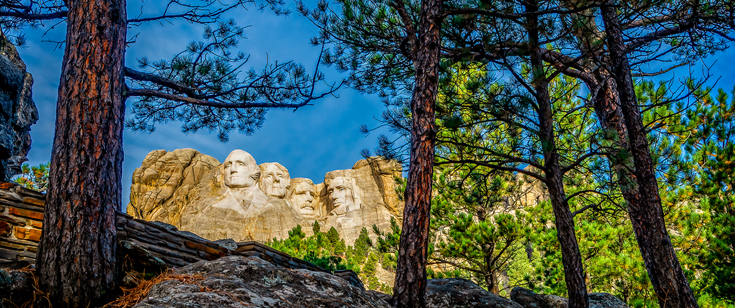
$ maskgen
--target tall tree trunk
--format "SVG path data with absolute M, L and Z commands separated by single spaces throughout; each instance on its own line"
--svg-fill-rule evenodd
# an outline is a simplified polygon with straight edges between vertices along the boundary
M 555 218 L 555 224 L 557 231 L 557 238 L 560 244 L 566 284 L 569 298 L 568 308 L 587 308 L 589 305 L 582 259 L 575 233 L 573 217 L 570 210 L 563 183 L 563 174 L 559 159 L 559 154 L 557 149 L 552 106 L 549 91 L 549 82 L 543 62 L 540 48 L 539 27 L 538 17 L 534 14 L 530 14 L 526 21 L 526 28 L 529 39 L 531 68 L 533 79 L 532 84 L 538 107 L 539 135 L 544 158 L 544 164 L 547 187 Z M 538 11 L 538 5 L 536 1 L 532 0 L 526 3 L 526 13 L 534 13 Z
M 677 258 L 667 231 L 652 159 L 640 110 L 637 104 L 630 66 L 627 58 L 622 30 L 613 1 L 608 1 L 601 9 L 607 35 L 607 44 L 610 55 L 610 62 L 618 90 L 621 108 L 628 134 L 629 147 L 635 167 L 633 175 L 641 200 L 637 203 L 628 203 L 629 213 L 640 249 L 651 281 L 662 308 L 675 307 L 699 307 Z
M 41 283 L 49 292 L 55 306 L 68 307 L 96 306 L 116 289 L 116 244 L 115 211 L 120 209 L 123 152 L 122 141 L 124 114 L 123 92 L 125 87 L 123 73 L 126 36 L 126 5 L 124 0 L 98 1 L 67 0 L 68 11 L 66 45 L 58 94 L 56 127 L 50 167 L 49 185 L 43 227 L 43 234 L 38 255 L 38 265 Z
M 490 272 L 485 274 L 484 277 L 485 282 L 487 286 L 488 291 L 492 292 L 494 294 L 498 294 L 499 292 L 499 287 L 497 281 L 497 276 L 494 272 Z
M 563 175 L 556 146 L 555 134 L 553 124 L 553 117 L 547 81 L 534 80 L 534 87 L 539 107 L 539 128 L 540 139 L 543 149 L 546 183 L 555 218 L 555 224 L 557 231 L 557 238 L 560 244 L 566 284 L 569 298 L 569 308 L 587 308 L 589 305 L 582 259 L 575 232 L 575 228 L 572 214 L 570 210 L 563 183 Z M 532 64 L 532 71 L 539 69 Z
M 421 14 L 417 44 L 417 50 L 413 60 L 415 67 L 415 84 L 411 101 L 411 140 L 410 163 L 407 182 L 401 239 L 400 239 L 393 299 L 396 307 L 425 307 L 426 271 L 431 198 L 432 194 L 432 180 L 436 133 L 435 120 L 435 103 L 437 98 L 440 48 L 440 20 L 442 0 L 422 0 Z

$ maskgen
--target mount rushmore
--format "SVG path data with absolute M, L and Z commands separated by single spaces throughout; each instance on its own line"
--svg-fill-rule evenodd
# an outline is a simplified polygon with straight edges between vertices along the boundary
M 348 244 L 354 242 L 363 227 L 370 230 L 374 224 L 382 231 L 389 230 L 391 217 L 398 219 L 399 223 L 403 212 L 403 202 L 396 191 L 397 180 L 401 178 L 401 164 L 377 156 L 358 161 L 352 169 L 331 171 L 325 175 L 323 183 L 315 184 L 310 178 L 291 178 L 287 168 L 276 162 L 257 164 L 252 155 L 242 150 L 233 150 L 221 164 L 217 159 L 192 149 L 179 149 L 173 151 L 157 150 L 148 154 L 141 165 L 134 173 L 127 213 L 137 218 L 171 224 L 182 230 L 191 232 L 211 240 L 231 238 L 237 241 L 254 240 L 264 242 L 274 238 L 283 239 L 288 237 L 288 231 L 298 225 L 304 226 L 303 231 L 309 234 L 314 221 L 318 221 L 324 230 L 334 227 Z

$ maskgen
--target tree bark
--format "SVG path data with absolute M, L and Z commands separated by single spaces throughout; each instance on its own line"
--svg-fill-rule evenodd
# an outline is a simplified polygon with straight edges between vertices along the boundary
M 673 248 L 665 223 L 654 167 L 640 110 L 637 104 L 630 66 L 626 53 L 622 29 L 613 3 L 609 0 L 601 9 L 607 35 L 607 44 L 610 55 L 610 63 L 618 90 L 620 105 L 627 130 L 629 146 L 635 167 L 632 175 L 637 186 L 639 200 L 628 201 L 628 210 L 644 261 L 651 281 L 658 298 L 660 307 L 698 307 L 696 301 Z
M 555 141 L 555 134 L 553 124 L 553 117 L 548 89 L 548 81 L 535 80 L 534 84 L 539 108 L 539 128 L 540 139 L 543 149 L 546 183 L 555 218 L 555 224 L 557 231 L 557 238 L 560 244 L 562 255 L 562 262 L 564 269 L 564 275 L 569 297 L 569 308 L 587 308 L 589 305 L 582 259 L 575 233 L 575 228 L 572 214 L 569 207 L 563 183 L 563 174 Z M 532 63 L 532 71 L 539 69 Z M 532 59 L 538 57 L 531 55 Z M 542 63 L 539 58 L 538 63 Z
M 549 82 L 542 59 L 539 34 L 539 24 L 537 15 L 530 14 L 525 25 L 528 34 L 530 50 L 530 61 L 533 80 L 532 85 L 538 106 L 539 137 L 544 157 L 544 163 L 546 183 L 555 218 L 555 224 L 557 231 L 557 238 L 560 244 L 562 255 L 562 262 L 564 269 L 564 276 L 568 292 L 569 301 L 568 308 L 588 308 L 589 304 L 582 259 L 575 233 L 575 228 L 572 214 L 570 210 L 563 183 L 563 172 L 560 164 L 558 151 L 556 143 L 552 105 L 549 92 Z M 538 12 L 538 4 L 534 0 L 526 2 L 526 12 L 533 13 Z
M 440 20 L 442 0 L 422 0 L 419 33 L 417 38 L 418 48 L 413 60 L 415 68 L 415 84 L 411 101 L 411 142 L 410 161 L 405 198 L 402 232 L 400 240 L 393 300 L 397 307 L 425 307 L 426 271 L 431 200 L 432 194 L 432 180 L 436 134 L 435 117 L 435 103 L 437 98 L 440 48 Z
M 54 306 L 69 307 L 98 306 L 115 291 L 117 278 L 115 212 L 121 208 L 121 188 L 123 152 L 122 144 L 124 113 L 124 85 L 123 73 L 126 36 L 126 0 L 99 1 L 66 0 L 68 11 L 66 44 L 58 95 L 56 125 L 50 167 L 49 185 L 43 227 L 43 235 L 38 254 L 38 267 L 41 285 L 49 292 Z

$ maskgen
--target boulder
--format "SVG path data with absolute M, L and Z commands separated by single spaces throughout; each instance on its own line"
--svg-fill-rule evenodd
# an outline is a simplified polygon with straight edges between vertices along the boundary
M 512 308 L 522 308 L 522 306 L 510 300 L 494 294 L 483 289 L 476 284 L 468 280 L 459 278 L 450 278 L 446 279 L 432 279 L 428 280 L 426 292 L 426 298 L 427 308 L 478 308 L 482 307 L 493 308 L 499 308 L 503 307 Z
M 317 307 L 389 307 L 388 303 L 373 292 L 368 292 L 352 285 L 340 277 L 324 272 L 311 271 L 304 269 L 289 269 L 278 267 L 257 257 L 228 256 L 212 261 L 202 261 L 174 270 L 173 275 L 189 275 L 197 277 L 183 281 L 174 279 L 161 282 L 152 287 L 142 302 L 138 303 L 135 307 Z
M 0 181 L 7 182 L 14 176 L 21 173 L 21 164 L 27 160 L 26 156 L 31 146 L 30 126 L 36 123 L 38 119 L 38 112 L 32 98 L 31 88 L 33 84 L 33 78 L 26 70 L 26 66 L 21 59 L 12 43 L 0 32 Z
M 514 287 L 511 292 L 511 299 L 525 308 L 566 308 L 568 305 L 568 299 L 553 295 L 538 294 L 528 289 L 520 287 Z M 592 308 L 630 308 L 626 303 L 612 295 L 607 293 L 589 293 L 589 307 Z
M 5 307 L 18 307 L 25 303 L 30 302 L 33 298 L 34 286 L 32 271 L 24 270 L 12 270 L 0 268 L 0 308 Z
M 339 276 L 320 271 L 312 271 L 305 269 L 290 269 L 276 266 L 257 257 L 228 256 L 212 261 L 202 261 L 174 270 L 171 275 L 188 275 L 175 279 L 165 280 L 154 285 L 135 307 L 330 307 L 356 307 L 389 308 L 390 295 L 357 287 Z M 508 299 L 492 294 L 466 279 L 430 279 L 427 284 L 426 295 L 427 308 L 522 308 L 522 306 Z

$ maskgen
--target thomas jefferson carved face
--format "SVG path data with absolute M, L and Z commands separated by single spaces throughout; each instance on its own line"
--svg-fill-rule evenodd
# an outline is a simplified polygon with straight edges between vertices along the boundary
M 247 152 L 240 150 L 234 150 L 229 154 L 224 163 L 224 181 L 227 186 L 231 188 L 241 188 L 253 186 L 257 181 L 260 175 L 260 171 L 253 157 Z
M 304 218 L 311 219 L 319 218 L 320 212 L 316 205 L 315 198 L 316 195 L 315 190 L 315 185 L 309 180 L 304 180 L 295 184 L 294 189 L 291 195 L 291 204 Z
M 285 198 L 287 192 L 291 181 L 289 174 L 286 168 L 277 163 L 264 163 L 259 166 L 261 171 L 260 188 L 266 195 L 281 198 Z
M 353 210 L 359 209 L 361 205 L 361 199 L 359 196 L 360 191 L 356 186 L 353 179 L 344 177 L 336 177 L 329 182 L 328 195 L 331 202 L 332 208 L 329 215 L 341 215 Z

